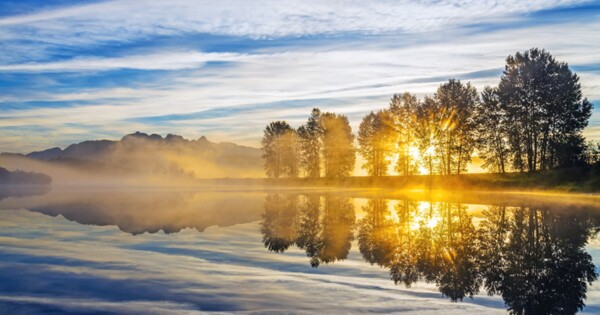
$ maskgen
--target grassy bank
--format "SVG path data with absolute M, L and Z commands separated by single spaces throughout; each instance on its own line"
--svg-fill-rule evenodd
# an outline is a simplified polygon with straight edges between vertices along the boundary
M 374 177 L 351 177 L 339 179 L 322 178 L 272 179 L 220 179 L 214 181 L 220 184 L 234 183 L 240 185 L 259 185 L 287 187 L 374 188 L 399 189 L 429 189 L 452 190 L 529 190 L 534 191 L 538 190 L 568 192 L 600 192 L 600 176 L 588 169 L 574 169 L 568 169 L 529 173 L 485 174 L 437 175 L 392 176 Z

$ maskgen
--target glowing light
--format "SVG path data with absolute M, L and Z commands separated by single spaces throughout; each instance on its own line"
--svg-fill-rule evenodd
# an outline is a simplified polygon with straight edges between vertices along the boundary
M 431 229 L 437 226 L 439 222 L 439 219 L 435 217 L 428 219 L 428 222 L 426 222 L 425 226 Z
M 432 206 L 430 202 L 419 202 L 417 212 L 411 221 L 409 225 L 411 230 L 416 230 L 422 228 L 434 229 L 440 222 L 440 218 L 431 214 L 431 208 Z
M 397 212 L 392 209 L 388 209 L 388 213 L 385 218 L 395 223 L 397 223 L 401 220 L 400 219 L 398 215 Z
M 434 156 L 435 150 L 434 146 L 429 146 L 425 152 L 425 156 L 430 157 Z
M 421 159 L 421 157 L 418 148 L 414 147 L 415 146 L 410 146 L 408 151 L 409 155 L 410 156 L 412 160 L 416 161 L 420 161 Z

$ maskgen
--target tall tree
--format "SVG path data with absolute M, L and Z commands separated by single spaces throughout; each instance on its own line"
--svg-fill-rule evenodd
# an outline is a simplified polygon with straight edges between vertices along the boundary
M 419 101 L 416 96 L 407 92 L 401 95 L 395 94 L 390 101 L 389 110 L 391 114 L 397 138 L 396 140 L 398 159 L 395 166 L 395 170 L 401 175 L 412 175 L 418 173 L 418 163 L 420 162 L 413 158 L 415 154 L 414 150 L 417 150 L 415 125 L 417 124 L 417 111 L 420 105 Z
M 321 171 L 321 160 L 320 156 L 322 147 L 321 142 L 322 129 L 320 120 L 321 116 L 321 111 L 317 108 L 313 108 L 311 115 L 306 123 L 298 128 L 298 135 L 300 140 L 301 160 L 301 164 L 306 171 L 308 177 L 315 178 L 320 177 Z
M 509 56 L 506 60 L 506 65 L 498 87 L 498 94 L 502 108 L 506 113 L 506 119 L 511 123 L 510 128 L 513 132 L 508 133 L 513 163 L 516 169 L 530 171 L 543 170 L 568 165 L 573 160 L 573 156 L 584 144 L 580 133 L 587 125 L 591 113 L 592 105 L 582 94 L 578 76 L 571 71 L 566 63 L 557 61 L 545 50 L 534 48 L 522 53 L 518 52 L 513 56 Z
M 265 128 L 262 143 L 263 158 L 265 159 L 265 168 L 267 175 L 272 178 L 289 177 L 293 178 L 298 176 L 298 141 L 296 132 L 286 121 L 276 121 L 271 123 Z
M 322 141 L 322 148 L 325 170 L 325 176 L 331 178 L 337 178 L 349 176 L 353 171 L 355 163 L 355 158 L 354 137 L 347 116 L 326 112 L 321 115 Z
M 465 171 L 467 166 L 471 161 L 471 157 L 475 146 L 475 130 L 474 115 L 476 106 L 479 101 L 477 91 L 470 83 L 464 84 L 459 80 L 451 79 L 448 82 L 441 85 L 434 94 L 434 98 L 438 106 L 439 113 L 442 117 L 441 124 L 441 131 L 438 135 L 438 148 L 441 155 L 442 174 L 459 174 Z
M 496 88 L 485 87 L 481 95 L 482 100 L 477 108 L 476 115 L 477 137 L 476 135 L 478 155 L 484 160 L 483 167 L 496 172 L 505 173 L 508 168 L 509 145 L 508 140 L 508 123 L 504 112 L 501 108 Z
M 441 162 L 443 158 L 443 151 L 440 150 L 439 142 L 444 130 L 442 128 L 444 117 L 439 109 L 439 105 L 432 97 L 425 97 L 417 109 L 416 114 L 417 118 L 414 127 L 414 131 L 417 142 L 417 146 L 419 150 L 422 164 L 427 170 L 429 175 L 436 173 L 443 173 L 444 169 Z
M 389 159 L 393 151 L 394 140 L 394 129 L 389 111 L 381 110 L 377 112 L 372 112 L 364 117 L 360 125 L 358 135 L 359 151 L 366 161 L 362 168 L 367 170 L 369 175 L 374 176 L 380 176 L 387 175 L 387 169 L 390 163 Z

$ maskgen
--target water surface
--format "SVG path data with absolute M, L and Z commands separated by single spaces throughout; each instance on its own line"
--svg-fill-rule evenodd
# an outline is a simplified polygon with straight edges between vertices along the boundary
M 598 289 L 596 267 L 600 262 L 600 246 L 596 236 L 600 223 L 600 200 L 596 197 L 485 193 L 395 192 L 351 191 L 278 191 L 205 189 L 201 191 L 177 190 L 100 190 L 12 192 L 0 194 L 0 313 L 189 314 L 209 312 L 278 313 L 365 313 L 435 313 L 464 314 L 547 313 L 600 312 L 600 293 Z

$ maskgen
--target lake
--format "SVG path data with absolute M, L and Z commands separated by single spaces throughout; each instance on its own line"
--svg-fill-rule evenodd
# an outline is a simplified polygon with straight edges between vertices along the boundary
M 600 263 L 600 243 L 597 236 L 600 226 L 600 197 L 588 196 L 514 193 L 456 193 L 427 191 L 319 190 L 228 189 L 206 188 L 201 191 L 188 190 L 128 189 L 7 191 L 0 194 L 0 314 L 192 314 L 208 312 L 273 313 L 320 313 L 505 314 L 509 311 L 518 314 L 560 313 L 600 313 L 600 293 L 596 268 Z

